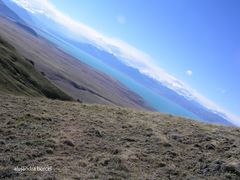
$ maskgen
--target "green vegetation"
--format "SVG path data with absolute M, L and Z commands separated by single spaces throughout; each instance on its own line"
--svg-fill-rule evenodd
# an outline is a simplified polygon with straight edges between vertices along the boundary
M 72 98 L 63 92 L 55 86 L 39 72 L 35 70 L 33 62 L 22 57 L 18 53 L 12 45 L 11 45 L 0 37 L 0 90 L 5 93 L 18 95 L 37 96 L 44 96 L 53 99 L 68 100 L 72 100 Z

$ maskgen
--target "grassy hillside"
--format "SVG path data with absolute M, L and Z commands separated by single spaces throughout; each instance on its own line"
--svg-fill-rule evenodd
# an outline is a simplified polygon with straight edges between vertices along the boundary
M 238 180 L 240 176 L 240 129 L 206 124 L 168 115 L 157 113 L 138 111 L 115 107 L 96 105 L 89 105 L 72 102 L 54 101 L 48 99 L 7 96 L 0 95 L 0 179 L 89 179 L 183 179 L 227 179 Z M 18 172 L 13 168 L 30 167 L 49 167 L 49 171 L 42 172 L 30 171 Z
M 30 60 L 25 59 L 17 53 L 14 47 L 0 37 L 0 91 L 7 93 L 19 95 L 40 96 L 45 96 L 49 98 L 56 99 L 67 100 L 71 100 L 71 98 L 56 87 L 49 81 L 42 74 L 35 70 L 34 63 Z
M 44 73 L 51 82 L 76 100 L 78 99 L 83 102 L 88 103 L 106 104 L 141 109 L 151 109 L 142 97 L 141 97 L 113 78 L 92 68 L 86 64 L 68 54 L 65 53 L 53 44 L 46 40 L 40 37 L 37 37 L 19 27 L 14 23 L 0 17 L 0 35 L 9 42 L 25 57 L 33 61 L 37 70 Z

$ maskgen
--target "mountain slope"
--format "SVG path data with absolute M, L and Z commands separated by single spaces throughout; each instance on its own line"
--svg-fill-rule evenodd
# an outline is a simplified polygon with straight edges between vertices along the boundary
M 32 17 L 30 12 L 23 8 L 22 8 L 16 4 L 16 3 L 11 0 L 1 0 L 4 4 L 6 6 L 23 20 L 26 25 L 27 25 L 27 24 L 32 26 L 32 27 L 36 25 Z
M 5 5 L 5 3 L 1 0 L 0 1 L 0 15 L 6 17 L 7 17 L 12 20 L 17 21 L 20 23 L 25 24 L 25 23 L 18 15 Z
M 37 32 L 32 28 L 28 25 L 28 23 L 24 20 L 16 13 L 5 4 L 6 2 L 4 1 L 0 0 L 0 16 L 4 17 L 16 23 L 19 27 L 35 36 L 38 36 Z M 33 24 L 33 22 L 31 21 L 27 21 L 31 24 Z M 9 4 L 13 4 L 15 3 L 9 2 L 7 2 Z M 26 14 L 25 16 L 27 16 Z
M 12 22 L 0 18 L 0 34 L 7 40 L 25 57 L 33 61 L 37 70 L 44 73 L 49 80 L 66 93 L 75 99 L 83 102 L 92 103 L 108 104 L 143 109 L 151 109 L 144 101 L 141 97 L 137 95 L 128 89 L 119 82 L 108 76 L 95 70 L 87 65 L 65 53 L 60 50 L 48 41 L 40 37 L 36 37 L 29 33 L 21 29 Z
M 68 100 L 72 100 L 72 98 L 64 93 L 56 87 L 49 81 L 40 73 L 35 70 L 33 62 L 29 60 L 29 61 L 20 56 L 16 51 L 14 47 L 0 37 L 0 89 L 2 92 L 21 95 L 36 96 L 45 96 L 49 98 L 55 99 Z
M 155 113 L 132 110 L 124 108 L 96 105 L 89 105 L 71 102 L 36 98 L 7 96 L 0 95 L 0 152 L 4 152 L 4 156 L 0 156 L 0 179 L 115 179 L 159 179 L 163 180 L 176 179 L 212 179 L 220 180 L 227 179 L 238 180 L 240 176 L 240 128 L 235 128 L 205 124 L 177 117 Z M 30 166 L 48 168 L 45 172 L 26 170 L 20 173 L 19 169 Z

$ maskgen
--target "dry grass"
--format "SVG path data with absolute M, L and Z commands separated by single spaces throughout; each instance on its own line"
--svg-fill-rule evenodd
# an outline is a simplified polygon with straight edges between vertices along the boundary
M 65 102 L 38 98 L 16 97 L 12 96 L 0 95 L 0 144 L 0 177 L 8 179 L 31 178 L 46 179 L 157 179 L 239 179 L 240 173 L 240 129 L 235 128 L 211 125 L 196 122 L 178 117 L 172 117 L 168 115 L 107 106 L 81 104 L 74 102 Z M 52 171 L 48 172 L 16 172 L 12 169 L 17 166 L 52 166 Z
M 15 49 L 15 48 L 6 41 L 0 36 L 0 91 L 3 92 L 18 95 L 36 96 L 41 97 L 43 96 L 54 99 L 69 100 L 74 100 L 54 85 L 51 82 L 35 69 L 33 61 L 23 58 Z

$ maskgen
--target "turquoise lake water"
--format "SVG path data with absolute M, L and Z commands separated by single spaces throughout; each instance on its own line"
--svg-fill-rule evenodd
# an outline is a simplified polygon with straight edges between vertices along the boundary
M 131 90 L 142 97 L 148 104 L 150 106 L 157 110 L 157 111 L 186 117 L 194 119 L 200 119 L 196 115 L 192 113 L 175 103 L 171 101 L 164 97 L 163 97 L 144 86 L 138 83 L 124 74 L 106 65 L 99 60 L 92 56 L 84 52 L 72 45 L 58 38 L 51 35 L 51 36 L 44 33 L 42 33 L 42 37 L 43 36 L 56 45 L 62 50 L 67 53 L 78 59 L 82 62 L 89 65 L 90 66 L 118 80 L 119 81 Z

